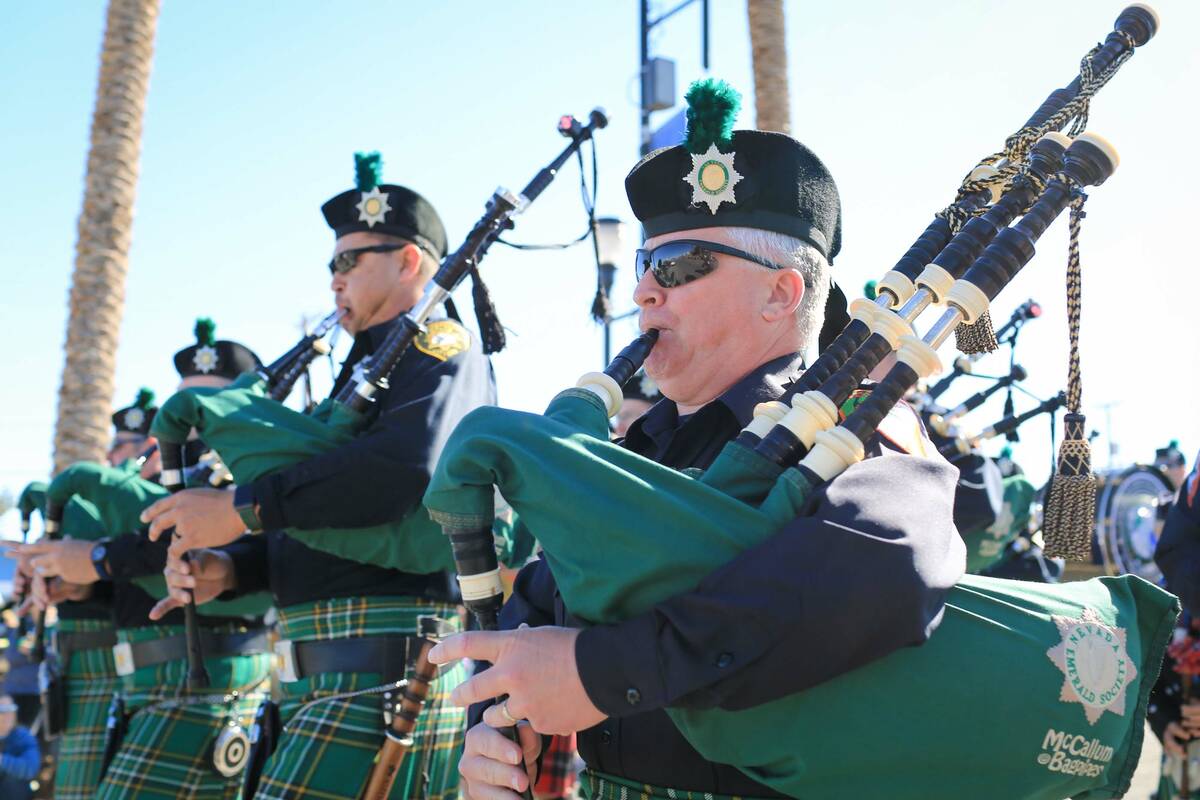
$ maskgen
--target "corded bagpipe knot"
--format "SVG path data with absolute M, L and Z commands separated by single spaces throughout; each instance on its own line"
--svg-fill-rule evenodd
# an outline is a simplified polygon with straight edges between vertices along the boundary
M 949 227 L 951 235 L 956 234 L 967 221 L 971 218 L 971 214 L 956 202 L 936 213 L 935 216 L 940 218 L 946 221 Z
M 500 351 L 506 346 L 506 334 L 499 320 L 488 289 L 480 276 L 476 266 L 472 266 L 470 272 L 472 279 L 472 298 L 483 347 L 483 352 L 489 355 Z
M 1081 312 L 1081 262 L 1078 242 L 1086 194 L 1078 186 L 1072 191 L 1068 261 L 1066 275 L 1067 310 L 1070 347 L 1067 389 L 1067 413 L 1064 419 L 1064 436 L 1045 509 L 1043 530 L 1046 554 L 1085 562 L 1091 558 L 1091 545 L 1095 519 L 1096 490 L 1090 463 L 1090 445 L 1086 436 L 1086 420 L 1081 411 L 1082 387 L 1079 347 Z
M 1047 183 L 1038 173 L 1033 171 L 1026 162 L 1015 171 L 1011 178 L 1005 183 L 1003 191 L 1005 195 L 1018 186 L 1027 185 L 1031 189 L 1029 202 L 1020 210 L 1022 215 L 1029 211 L 1044 191 Z

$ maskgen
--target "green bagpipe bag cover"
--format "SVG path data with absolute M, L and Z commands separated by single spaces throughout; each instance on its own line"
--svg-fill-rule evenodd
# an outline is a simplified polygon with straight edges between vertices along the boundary
M 18 498 L 16 506 L 20 515 L 24 519 L 30 519 L 34 511 L 44 514 L 45 494 L 49 484 L 43 481 L 32 481 L 21 492 Z
M 72 538 L 92 541 L 102 538 L 105 534 L 99 511 L 93 504 L 80 498 L 75 497 L 69 500 L 63 512 L 61 533 Z M 49 484 L 42 481 L 33 481 L 24 488 L 18 498 L 17 507 L 22 517 L 29 520 L 35 510 L 44 516 L 46 498 Z
M 46 493 L 47 499 L 57 502 L 67 501 L 62 528 L 64 535 L 93 541 L 104 537 L 134 532 L 144 527 L 140 520 L 142 511 L 158 500 L 168 496 L 167 490 L 158 484 L 142 479 L 136 469 L 128 463 L 115 467 L 92 462 L 78 462 L 60 472 L 50 483 Z M 227 600 L 215 600 L 198 605 L 197 610 L 202 616 L 261 616 L 272 605 L 271 596 L 263 591 Z M 72 506 L 83 505 L 85 509 L 94 509 L 96 523 L 89 527 L 87 533 L 76 533 L 69 518 Z M 156 599 L 163 599 L 167 593 L 164 577 L 159 573 L 136 578 L 132 581 Z
M 677 727 L 706 759 L 734 765 L 762 784 L 796 798 L 887 797 L 892 800 L 958 796 L 1002 800 L 1118 797 L 1126 789 L 1139 756 L 1146 705 L 1179 609 L 1175 598 L 1132 575 L 1054 586 L 968 576 L 947 594 L 945 617 L 931 639 L 801 693 L 742 711 L 667 709 Z M 472 411 L 450 438 L 424 500 L 438 522 L 467 527 L 489 519 L 495 485 L 540 542 L 567 609 L 595 623 L 618 622 L 693 588 L 703 577 L 777 531 L 807 499 L 809 488 L 796 470 L 785 471 L 762 506 L 756 509 L 696 480 L 607 442 L 604 412 L 589 391 L 569 390 L 556 398 L 543 416 L 491 408 Z
M 961 532 L 967 551 L 967 573 L 980 573 L 997 564 L 1002 558 L 1009 544 L 1020 534 L 1027 529 L 1032 503 L 1037 490 L 1025 475 L 1017 474 L 1003 479 L 1001 509 L 991 525 L 969 532 Z
M 194 426 L 205 443 L 217 452 L 237 483 L 247 483 L 296 463 L 331 451 L 353 439 L 366 423 L 364 417 L 338 403 L 326 400 L 310 415 L 301 414 L 266 396 L 266 383 L 253 373 L 244 373 L 230 387 L 190 389 L 176 393 L 161 406 L 152 423 L 151 433 L 164 441 L 183 442 Z M 422 510 L 416 509 L 402 520 L 377 526 L 351 529 L 286 529 L 289 536 L 311 547 L 345 559 L 422 574 L 454 569 L 452 554 L 444 535 Z

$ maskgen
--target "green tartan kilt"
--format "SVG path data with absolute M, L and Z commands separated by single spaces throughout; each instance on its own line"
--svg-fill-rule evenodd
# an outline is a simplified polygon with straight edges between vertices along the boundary
M 324 673 L 281 685 L 280 716 L 284 727 L 275 751 L 265 765 L 253 800 L 308 798 L 315 800 L 352 800 L 359 797 L 385 737 L 379 693 L 312 704 L 313 700 L 380 686 L 383 679 L 379 673 Z M 464 667 L 458 666 L 442 673 L 434 683 L 415 730 L 413 747 L 409 750 L 389 796 L 391 800 L 416 799 L 440 800 L 458 797 L 458 763 L 464 739 L 465 711 L 447 704 L 451 690 L 466 677 Z M 280 637 L 295 641 L 346 638 L 371 635 L 416 633 L 418 615 L 433 615 L 457 624 L 457 611 L 453 607 L 407 598 L 337 598 L 280 609 Z
M 125 699 L 129 719 L 126 735 L 95 796 L 104 800 L 135 798 L 186 798 L 190 800 L 232 800 L 237 794 L 242 777 L 223 778 L 212 766 L 212 746 L 222 727 L 232 719 L 249 731 L 256 708 L 268 694 L 271 656 L 266 653 L 204 660 L 211 679 L 211 688 L 193 691 L 187 688 L 187 660 L 178 660 L 143 668 L 121 678 L 120 690 Z M 182 626 L 155 626 L 117 631 L 121 642 L 139 641 L 183 634 Z M 214 701 L 188 704 L 189 700 L 211 697 Z M 228 626 L 222 630 L 235 631 L 237 627 Z
M 110 647 L 71 652 L 66 666 L 67 706 L 66 725 L 60 739 L 55 780 L 55 800 L 92 800 L 99 782 L 108 707 L 119 680 Z M 95 632 L 112 629 L 107 620 L 59 620 L 57 630 L 64 633 Z
M 635 782 L 590 770 L 585 770 L 581 775 L 581 781 L 584 797 L 590 800 L 656 800 L 660 798 L 669 798 L 673 800 L 753 800 L 753 798 L 737 795 L 726 795 L 703 792 L 662 788 Z

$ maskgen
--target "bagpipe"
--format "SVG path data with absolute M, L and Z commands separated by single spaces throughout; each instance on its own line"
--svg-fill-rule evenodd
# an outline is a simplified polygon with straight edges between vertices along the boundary
M 387 379 L 427 320 L 475 268 L 499 236 L 514 225 L 514 218 L 541 194 L 567 160 L 608 121 L 603 111 L 595 108 L 584 125 L 568 115 L 559 121 L 559 129 L 571 142 L 517 194 L 499 187 L 486 204 L 486 209 L 457 250 L 445 259 L 414 308 L 404 314 L 373 355 L 363 361 L 337 395 L 321 403 L 310 415 L 293 411 L 271 397 L 270 381 L 261 374 L 245 373 L 230 386 L 222 389 L 190 389 L 174 394 L 161 407 L 150 430 L 164 447 L 184 442 L 193 429 L 220 457 L 239 485 L 335 449 L 353 439 L 369 423 L 373 396 L 387 385 Z M 450 569 L 454 564 L 439 529 L 422 514 L 409 514 L 405 519 L 349 532 L 338 529 L 289 529 L 287 534 L 309 546 L 340 557 L 416 573 L 430 573 Z
M 565 606 L 573 616 L 598 624 L 622 621 L 690 589 L 713 571 L 820 506 L 824 486 L 848 469 L 864 470 L 865 446 L 906 391 L 941 367 L 935 351 L 962 322 L 958 343 L 978 345 L 990 333 L 989 302 L 1033 256 L 1036 240 L 1084 187 L 1102 184 L 1118 163 L 1106 141 L 1086 132 L 1070 142 L 1046 132 L 1086 114 L 1086 100 L 1157 27 L 1152 11 L 1136 5 L 1121 13 L 1113 33 L 1084 59 L 1080 78 L 1052 94 L 1005 150 L 972 171 L 953 209 L 940 215 L 880 285 L 879 300 L 856 302 L 847 328 L 779 401 L 758 406 L 754 421 L 698 476 L 666 468 L 608 441 L 608 420 L 621 402 L 620 380 L 654 344 L 648 331 L 604 372 L 585 375 L 577 386 L 556 396 L 542 415 L 495 408 L 477 409 L 464 419 L 447 444 L 423 501 L 454 549 L 464 601 L 485 628 L 492 626 L 502 597 L 490 526 L 497 489 L 540 543 Z M 1119 796 L 1127 787 L 1140 753 L 1146 702 L 1179 609 L 1174 597 L 1130 575 L 1050 587 L 967 575 L 947 593 L 943 621 L 926 645 L 901 651 L 797 694 L 742 710 L 667 708 L 673 723 L 704 758 L 736 767 L 760 783 L 794 798 L 875 796 L 885 780 L 887 796 L 904 800 L 937 796 L 1053 800 L 1069 796 Z M 898 362 L 851 411 L 843 406 L 864 377 L 894 350 Z M 922 339 L 913 335 L 910 321 L 935 301 L 947 306 Z M 887 741 L 862 735 L 877 728 L 881 712 L 890 718 Z
M 257 373 L 266 383 L 268 397 L 282 403 L 290 394 L 296 383 L 306 372 L 317 357 L 327 355 L 331 352 L 331 345 L 325 341 L 325 336 L 335 328 L 342 315 L 341 310 L 335 310 L 318 322 L 312 331 L 303 336 L 300 341 L 271 364 L 261 368 Z

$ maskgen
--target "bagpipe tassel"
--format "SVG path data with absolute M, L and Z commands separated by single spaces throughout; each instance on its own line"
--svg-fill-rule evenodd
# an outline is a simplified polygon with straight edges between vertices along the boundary
M 501 351 L 506 345 L 506 333 L 498 318 L 497 313 L 489 292 L 478 271 L 477 267 L 471 267 L 472 284 L 472 297 L 476 316 L 483 345 L 483 352 L 488 355 Z
M 1092 535 L 1095 523 L 1096 486 L 1091 470 L 1090 446 L 1086 436 L 1086 420 L 1083 414 L 1069 413 L 1064 417 L 1065 436 L 1059 450 L 1057 465 L 1044 511 L 1043 535 L 1046 555 L 1078 561 L 1090 561 L 1092 554 Z
M 999 345 L 996 339 L 989 311 L 985 311 L 973 324 L 962 323 L 955 328 L 956 348 L 965 355 L 986 354 L 996 351 Z
M 1066 279 L 1068 323 L 1070 347 L 1067 399 L 1068 412 L 1064 418 L 1065 432 L 1044 513 L 1043 533 L 1046 555 L 1080 561 L 1090 561 L 1092 537 L 1095 521 L 1096 486 L 1091 471 L 1090 447 L 1086 433 L 1086 420 L 1081 411 L 1082 386 L 1079 347 L 1081 307 L 1081 269 L 1078 241 L 1086 194 L 1078 190 L 1071 204 L 1069 251 Z

